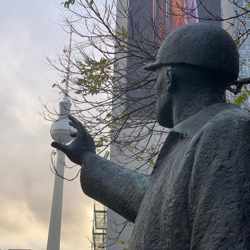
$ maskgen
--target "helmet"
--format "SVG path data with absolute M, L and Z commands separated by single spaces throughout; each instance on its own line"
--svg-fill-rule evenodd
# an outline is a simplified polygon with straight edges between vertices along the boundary
M 239 53 L 236 45 L 231 36 L 227 32 L 217 25 L 205 23 L 197 23 L 183 26 L 180 28 L 169 34 L 163 42 L 157 54 L 155 62 L 146 66 L 145 69 L 153 71 L 163 65 L 185 64 L 203 67 L 206 69 L 216 70 L 216 71 L 226 75 L 228 80 L 237 80 L 239 72 Z

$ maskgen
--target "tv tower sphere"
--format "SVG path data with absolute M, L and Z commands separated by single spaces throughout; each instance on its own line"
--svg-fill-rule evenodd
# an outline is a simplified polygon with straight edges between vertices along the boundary
M 59 110 L 60 108 L 59 114 L 59 118 L 53 122 L 50 131 L 51 137 L 57 142 L 65 144 L 71 141 L 72 139 L 71 134 L 73 131 L 72 132 L 72 128 L 69 124 L 69 120 L 70 121 L 68 117 L 70 111 L 71 105 L 71 103 L 68 97 L 66 96 L 64 96 L 64 97 L 60 103 L 59 104 Z

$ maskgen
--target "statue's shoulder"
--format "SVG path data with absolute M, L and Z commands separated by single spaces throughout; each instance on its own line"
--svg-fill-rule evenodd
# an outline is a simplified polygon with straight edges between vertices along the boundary
M 250 112 L 235 105 L 229 104 L 225 104 L 224 108 L 217 113 L 217 114 L 207 121 L 207 122 L 203 128 L 203 131 L 206 131 L 211 132 L 211 131 L 215 132 L 219 135 L 228 134 L 230 137 L 230 133 L 232 135 L 236 133 L 240 133 L 243 131 L 250 133 Z
M 241 122 L 246 121 L 246 122 L 250 120 L 250 112 L 245 109 L 241 108 L 238 106 L 231 104 L 226 104 L 224 109 L 217 113 L 213 120 L 219 122 L 219 123 L 228 122 Z

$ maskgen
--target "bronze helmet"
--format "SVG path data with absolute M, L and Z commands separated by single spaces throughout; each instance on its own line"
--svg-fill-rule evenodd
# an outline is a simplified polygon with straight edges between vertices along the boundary
M 203 68 L 210 69 L 222 74 L 226 74 L 228 81 L 233 81 L 237 80 L 239 73 L 239 53 L 236 44 L 230 35 L 218 25 L 203 23 L 196 23 L 183 26 L 180 28 L 169 34 L 163 42 L 157 54 L 155 62 L 147 65 L 144 69 L 153 71 L 163 65 L 184 64 L 198 66 Z

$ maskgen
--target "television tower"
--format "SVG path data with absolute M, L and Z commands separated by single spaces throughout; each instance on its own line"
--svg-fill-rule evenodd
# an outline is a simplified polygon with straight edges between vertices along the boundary
M 64 177 L 65 159 L 65 154 L 59 150 L 56 150 L 56 161 L 55 170 L 56 172 L 54 182 L 54 186 L 50 219 L 48 237 L 47 246 L 47 250 L 60 250 L 61 223 L 62 219 L 63 195 L 63 186 L 64 182 L 63 175 Z M 70 132 L 71 134 L 71 129 L 69 123 L 68 114 L 69 116 L 71 106 L 71 102 L 68 96 L 68 86 L 70 78 L 70 70 L 72 35 L 72 26 L 70 29 L 70 38 L 68 51 L 66 51 L 67 55 L 67 68 L 65 86 L 65 91 L 63 91 L 64 95 L 62 99 L 59 103 L 59 110 L 58 119 L 52 123 L 51 130 L 50 129 L 51 136 L 55 141 L 64 144 L 68 143 L 71 139 Z

